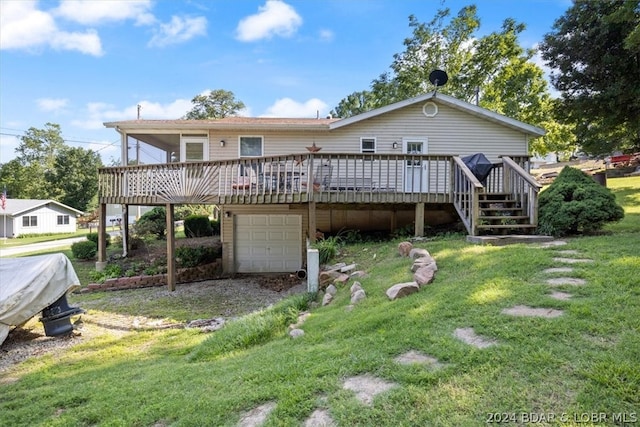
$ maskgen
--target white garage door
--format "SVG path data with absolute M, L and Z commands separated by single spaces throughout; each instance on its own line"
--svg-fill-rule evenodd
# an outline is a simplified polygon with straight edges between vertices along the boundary
M 302 217 L 298 215 L 237 215 L 235 219 L 235 247 L 236 271 L 242 273 L 269 272 L 293 272 L 299 270 L 302 265 L 301 245 L 302 241 Z

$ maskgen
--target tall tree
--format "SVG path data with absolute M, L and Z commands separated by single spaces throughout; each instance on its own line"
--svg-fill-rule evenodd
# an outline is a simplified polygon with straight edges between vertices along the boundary
M 511 19 L 504 20 L 501 29 L 479 38 L 473 36 L 480 26 L 476 6 L 465 6 L 453 18 L 449 9 L 440 9 L 429 23 L 420 23 L 415 16 L 409 16 L 409 26 L 412 30 L 412 36 L 404 41 L 405 51 L 395 55 L 389 72 L 384 73 L 372 82 L 371 91 L 355 92 L 341 101 L 332 113 L 344 118 L 425 93 L 434 89 L 428 76 L 435 68 L 448 72 L 449 80 L 439 91 L 469 102 L 474 102 L 478 97 L 480 106 L 527 123 L 540 126 L 554 122 L 554 118 L 547 84 L 541 68 L 533 62 L 534 50 L 522 48 L 517 38 L 526 26 Z M 562 144 L 555 132 L 531 145 L 536 153 L 543 154 L 550 150 L 556 151 Z
M 618 150 L 640 150 L 640 0 L 603 0 L 597 1 L 575 0 L 573 5 L 554 24 L 552 32 L 546 34 L 540 49 L 543 57 L 554 71 L 551 76 L 552 85 L 562 93 L 562 111 L 567 121 L 575 126 L 578 141 L 585 152 L 593 154 L 603 154 Z
M 242 101 L 236 100 L 233 92 L 220 89 L 211 91 L 205 95 L 197 95 L 192 100 L 193 108 L 185 115 L 185 119 L 195 120 L 216 119 L 237 115 L 238 111 L 246 107 Z
M 44 129 L 30 127 L 21 138 L 21 142 L 16 149 L 16 158 L 0 166 L 0 183 L 7 186 L 8 193 L 11 198 L 34 199 L 53 199 L 83 211 L 91 208 L 97 201 L 97 168 L 102 166 L 100 158 L 95 152 L 81 148 L 73 148 L 66 145 L 61 135 L 61 130 L 59 124 L 47 123 Z

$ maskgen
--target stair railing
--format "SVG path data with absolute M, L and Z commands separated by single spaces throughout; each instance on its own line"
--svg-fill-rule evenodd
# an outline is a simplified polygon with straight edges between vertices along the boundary
M 503 166 L 503 186 L 504 192 L 509 194 L 529 216 L 529 223 L 537 226 L 538 222 L 538 196 L 542 185 L 537 182 L 531 175 L 509 156 L 502 156 Z
M 451 175 L 453 178 L 451 181 L 451 197 L 455 208 L 470 235 L 474 236 L 478 234 L 477 228 L 480 214 L 479 199 L 480 194 L 485 192 L 484 187 L 462 160 L 459 156 L 453 156 L 451 164 L 452 166 Z

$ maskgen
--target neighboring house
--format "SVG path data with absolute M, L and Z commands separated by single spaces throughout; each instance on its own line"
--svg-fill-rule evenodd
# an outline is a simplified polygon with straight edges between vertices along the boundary
M 72 233 L 76 231 L 76 218 L 84 213 L 83 212 L 53 200 L 15 199 L 6 199 L 6 210 L 0 210 L 0 236 L 5 237 L 14 238 L 20 235 L 25 234 L 64 233 Z
M 534 230 L 537 224 L 537 194 L 540 187 L 529 174 L 529 141 L 545 134 L 543 130 L 442 94 L 430 93 L 345 119 L 330 118 L 302 119 L 231 117 L 215 120 L 137 120 L 105 123 L 106 127 L 116 129 L 121 135 L 123 164 L 127 164 L 127 140 L 134 138 L 165 151 L 166 164 L 100 168 L 99 203 L 138 204 L 171 206 L 184 203 L 218 204 L 222 213 L 223 268 L 227 272 L 290 272 L 303 268 L 307 243 L 315 241 L 316 229 L 329 234 L 343 229 L 390 230 L 415 223 L 415 235 L 424 235 L 424 225 L 451 220 L 451 216 L 459 216 L 471 235 L 507 231 L 522 233 Z M 481 183 L 462 161 L 460 157 L 482 152 L 494 165 L 487 180 Z M 492 211 L 507 212 L 506 206 L 514 209 L 508 220 Z M 100 261 L 106 260 L 102 250 Z M 504 208 L 490 208 L 499 204 Z

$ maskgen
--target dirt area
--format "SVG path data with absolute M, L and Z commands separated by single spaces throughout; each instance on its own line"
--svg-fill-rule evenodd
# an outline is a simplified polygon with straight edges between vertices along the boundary
M 211 310 L 210 318 L 228 320 L 269 306 L 290 295 L 306 292 L 306 285 L 296 278 L 286 275 L 273 275 L 271 276 L 256 276 L 177 285 L 175 292 L 170 292 L 164 287 L 107 292 L 99 299 L 76 300 L 83 297 L 69 296 L 70 304 L 84 309 L 88 312 L 72 319 L 75 330 L 68 335 L 59 337 L 48 337 L 44 335 L 44 329 L 38 315 L 23 325 L 12 330 L 5 341 L 0 346 L 0 374 L 29 358 L 60 352 L 72 346 L 106 335 L 119 337 L 142 330 L 176 328 L 184 328 L 188 324 L 173 321 L 159 317 L 138 315 L 119 308 L 124 302 L 142 305 L 147 302 L 169 297 L 175 304 L 196 299 L 202 302 L 210 302 Z M 0 382 L 9 380 L 0 376 Z

